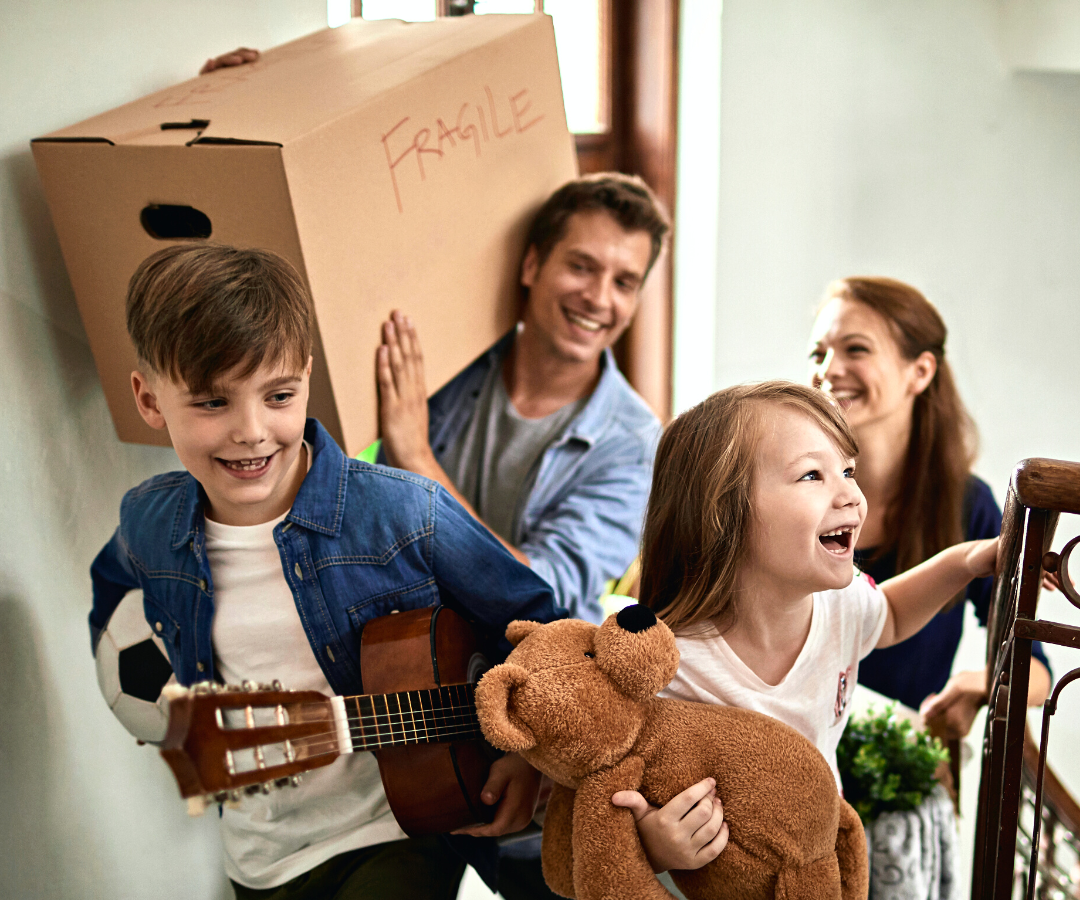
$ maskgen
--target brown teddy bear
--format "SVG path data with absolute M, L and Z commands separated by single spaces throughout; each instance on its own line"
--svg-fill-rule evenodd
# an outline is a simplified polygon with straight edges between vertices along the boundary
M 672 871 L 674 882 L 691 899 L 863 900 L 868 894 L 868 860 L 863 827 L 853 809 L 840 797 L 829 765 L 814 745 L 786 724 L 767 716 L 742 709 L 655 698 L 675 674 L 680 659 L 672 632 L 646 607 L 635 604 L 610 617 L 600 626 L 575 619 L 545 624 L 515 620 L 505 634 L 515 648 L 504 663 L 487 672 L 476 687 L 477 713 L 485 736 L 495 747 L 518 753 L 555 782 L 544 821 L 541 855 L 545 880 L 555 893 L 580 900 L 670 899 L 672 895 L 658 882 L 644 854 L 631 810 L 612 805 L 611 796 L 619 790 L 636 789 L 658 807 L 704 777 L 713 776 L 730 830 L 729 844 L 716 859 L 697 871 Z

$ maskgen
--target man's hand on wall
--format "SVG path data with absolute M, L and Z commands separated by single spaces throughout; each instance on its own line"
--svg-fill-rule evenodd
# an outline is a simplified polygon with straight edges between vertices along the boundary
M 203 75 L 221 68 L 237 66 L 257 61 L 261 55 L 257 49 L 241 47 L 233 51 L 207 60 L 199 71 L 199 75 Z

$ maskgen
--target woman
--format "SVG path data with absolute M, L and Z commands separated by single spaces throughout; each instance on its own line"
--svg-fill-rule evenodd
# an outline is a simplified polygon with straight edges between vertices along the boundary
M 870 277 L 841 279 L 829 285 L 811 333 L 811 383 L 832 395 L 844 410 L 860 444 L 857 480 L 866 498 L 868 514 L 855 551 L 859 566 L 878 582 L 918 564 L 945 547 L 961 541 L 997 536 L 1002 517 L 988 486 L 971 473 L 977 431 L 959 396 L 945 354 L 946 327 L 937 311 L 919 291 L 897 280 Z M 986 702 L 986 674 L 984 669 L 949 675 L 962 632 L 964 599 L 971 600 L 980 623 L 986 625 L 993 579 L 976 580 L 914 637 L 890 648 L 874 651 L 860 664 L 859 683 L 922 712 L 944 738 L 966 736 L 980 706 Z M 1042 703 L 1050 689 L 1050 671 L 1041 646 L 1035 643 L 1028 699 L 1031 706 Z

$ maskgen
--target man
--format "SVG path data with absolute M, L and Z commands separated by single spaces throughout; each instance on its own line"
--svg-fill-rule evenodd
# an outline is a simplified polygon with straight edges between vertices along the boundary
M 390 464 L 429 477 L 443 485 L 517 557 L 553 586 L 558 601 L 573 616 L 600 621 L 599 598 L 605 581 L 621 575 L 636 555 L 659 422 L 617 369 L 610 348 L 632 321 L 644 282 L 659 253 L 670 225 L 656 198 L 640 178 L 605 172 L 573 181 L 556 191 L 542 207 L 529 229 L 520 279 L 524 299 L 520 324 L 427 401 L 420 341 L 408 316 L 395 311 L 385 324 L 377 361 L 383 453 Z

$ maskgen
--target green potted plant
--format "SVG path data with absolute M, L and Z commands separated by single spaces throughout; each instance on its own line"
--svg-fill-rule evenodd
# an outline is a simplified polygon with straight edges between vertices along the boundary
M 956 822 L 951 800 L 934 775 L 948 753 L 937 738 L 916 730 L 911 721 L 897 715 L 894 703 L 878 714 L 872 708 L 864 718 L 851 718 L 836 751 L 845 799 L 856 809 L 866 829 L 871 868 L 870 900 L 948 900 L 955 895 Z

